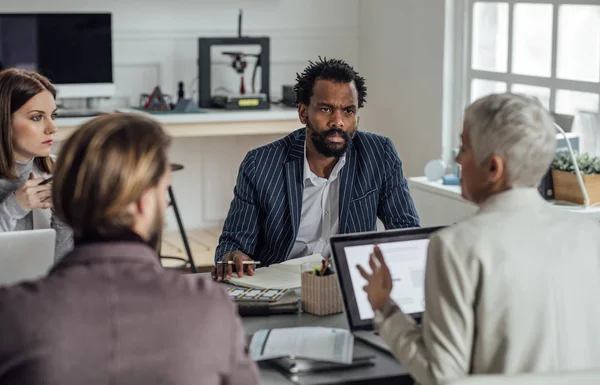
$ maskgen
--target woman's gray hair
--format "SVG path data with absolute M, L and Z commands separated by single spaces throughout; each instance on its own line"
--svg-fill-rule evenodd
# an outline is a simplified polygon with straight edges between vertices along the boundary
M 493 94 L 477 100 L 465 110 L 465 126 L 474 152 L 475 162 L 482 167 L 492 156 L 497 155 L 504 160 L 507 173 L 507 181 L 510 187 L 537 187 L 549 168 L 555 155 L 556 145 L 556 133 L 552 118 L 537 99 L 522 95 L 505 93 L 506 94 Z

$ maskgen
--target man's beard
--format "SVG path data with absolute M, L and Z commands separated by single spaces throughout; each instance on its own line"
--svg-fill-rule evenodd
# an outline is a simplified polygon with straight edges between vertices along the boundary
M 164 224 L 164 217 L 160 210 L 160 208 L 157 204 L 157 206 L 151 230 L 148 241 L 149 246 L 155 250 L 159 251 L 158 244 L 161 239 L 161 235 L 163 230 Z
M 317 152 L 326 157 L 333 157 L 338 158 L 345 154 L 352 139 L 357 131 L 355 130 L 350 134 L 338 128 L 333 128 L 323 132 L 317 132 L 307 118 L 306 127 Z M 332 135 L 339 135 L 344 139 L 344 143 L 341 146 L 337 143 L 330 143 L 326 140 Z

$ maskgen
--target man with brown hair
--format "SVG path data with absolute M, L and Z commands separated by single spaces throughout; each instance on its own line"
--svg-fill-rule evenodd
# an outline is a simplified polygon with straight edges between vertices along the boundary
M 170 172 L 167 154 L 170 141 L 158 124 L 140 115 L 115 114 L 99 117 L 85 124 L 66 141 L 56 164 L 52 195 L 57 215 L 73 229 L 75 246 L 43 279 L 0 289 L 0 384 L 96 384 L 119 383 L 142 384 L 257 384 L 258 378 L 256 366 L 246 352 L 244 333 L 233 303 L 228 299 L 227 294 L 209 279 L 188 276 L 161 268 L 153 248 L 163 226 Z

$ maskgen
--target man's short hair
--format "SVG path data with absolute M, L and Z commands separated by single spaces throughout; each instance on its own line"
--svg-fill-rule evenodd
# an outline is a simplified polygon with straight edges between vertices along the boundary
M 297 74 L 294 90 L 296 97 L 296 103 L 301 103 L 309 106 L 315 83 L 318 80 L 327 80 L 339 83 L 349 83 L 354 81 L 358 94 L 358 107 L 361 109 L 366 101 L 367 89 L 365 83 L 365 79 L 358 74 L 352 67 L 344 61 L 339 59 L 328 59 L 319 57 L 319 61 L 315 62 L 309 61 L 309 66 L 305 68 L 301 74 Z
M 56 214 L 73 229 L 75 239 L 102 236 L 116 235 L 130 229 L 133 224 L 133 217 L 126 209 L 133 202 L 137 202 L 147 190 L 157 185 L 169 166 L 167 152 L 171 141 L 158 123 L 141 115 L 116 113 L 98 117 L 86 123 L 70 136 L 62 148 L 55 167 L 52 196 Z
M 500 156 L 504 160 L 510 187 L 537 187 L 548 170 L 555 156 L 556 142 L 556 133 L 553 120 L 538 100 L 524 95 L 505 93 L 491 95 L 478 99 L 465 110 L 465 125 L 474 153 L 475 160 L 480 167 L 494 155 Z

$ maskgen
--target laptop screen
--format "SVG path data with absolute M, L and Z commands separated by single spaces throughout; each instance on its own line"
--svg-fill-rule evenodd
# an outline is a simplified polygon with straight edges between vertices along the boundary
M 392 276 L 393 286 L 391 297 L 405 313 L 419 317 L 424 310 L 424 274 L 430 234 L 441 227 L 429 228 L 408 229 L 348 235 L 339 235 L 331 238 L 332 251 L 348 319 L 351 330 L 371 328 L 374 314 L 366 294 L 363 288 L 367 282 L 360 274 L 356 266 L 361 265 L 366 271 L 370 272 L 369 259 L 375 245 L 379 245 Z

